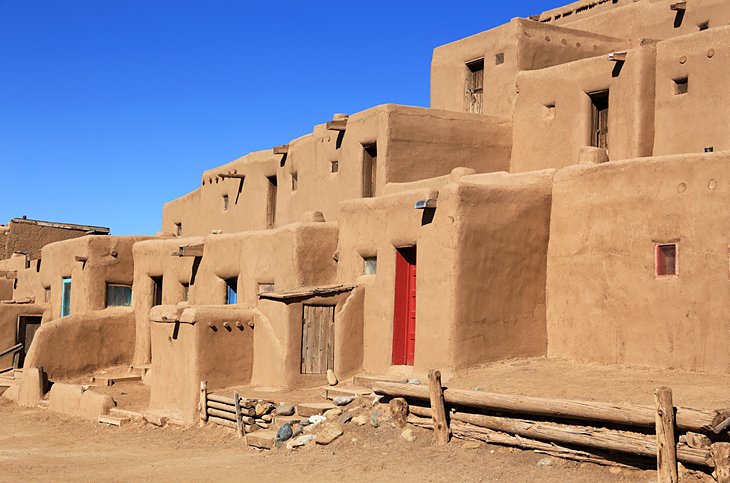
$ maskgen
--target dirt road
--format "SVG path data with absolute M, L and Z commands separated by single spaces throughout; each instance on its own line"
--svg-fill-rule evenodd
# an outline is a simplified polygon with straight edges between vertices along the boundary
M 130 423 L 120 428 L 114 428 L 37 409 L 22 409 L 0 398 L 0 480 L 5 481 L 293 481 L 410 481 L 565 482 L 649 482 L 654 480 L 654 472 L 612 469 L 550 458 L 548 467 L 536 464 L 545 457 L 534 453 L 486 445 L 473 449 L 464 448 L 464 443 L 456 440 L 445 447 L 431 445 L 431 432 L 415 429 L 416 441 L 408 442 L 400 437 L 400 431 L 386 424 L 377 429 L 347 425 L 345 435 L 327 447 L 312 446 L 293 452 L 287 450 L 264 452 L 244 447 L 228 429 L 210 427 L 183 429 L 175 427 L 157 428 L 140 423 Z

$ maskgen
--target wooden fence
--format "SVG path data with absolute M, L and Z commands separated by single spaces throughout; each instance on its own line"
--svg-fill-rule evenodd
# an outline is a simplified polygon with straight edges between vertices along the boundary
M 673 407 L 672 392 L 668 387 L 655 390 L 655 407 L 597 402 L 552 399 L 443 388 L 439 371 L 430 371 L 428 386 L 376 381 L 372 387 L 377 394 L 406 400 L 409 412 L 407 422 L 422 427 L 434 429 L 435 440 L 441 444 L 447 443 L 451 435 L 461 438 L 529 449 L 564 458 L 610 465 L 633 466 L 636 458 L 656 457 L 659 483 L 677 483 L 678 462 L 695 467 L 714 468 L 718 483 L 730 483 L 730 445 L 727 431 L 730 426 L 730 410 L 701 410 Z
M 273 414 L 275 406 L 272 402 L 255 399 L 242 398 L 236 390 L 231 397 L 223 396 L 209 393 L 206 380 L 200 383 L 200 418 L 203 423 L 208 422 L 235 429 L 239 438 L 259 429 L 266 429 L 273 425 Z

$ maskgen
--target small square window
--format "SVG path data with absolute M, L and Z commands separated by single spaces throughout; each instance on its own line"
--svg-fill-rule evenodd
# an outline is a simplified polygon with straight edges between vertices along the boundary
M 237 303 L 237 282 L 238 282 L 237 278 L 233 278 L 225 280 L 226 286 L 226 304 L 233 305 Z
M 182 235 L 182 223 L 175 223 L 177 237 L 181 237 Z
M 106 303 L 107 307 L 127 307 L 131 306 L 132 294 L 132 287 L 127 285 L 107 284 L 107 292 Z
M 677 244 L 660 244 L 656 246 L 656 276 L 674 276 L 678 275 L 678 248 Z
M 258 286 L 258 294 L 266 293 L 270 293 L 275 291 L 275 284 L 272 282 L 265 282 L 263 283 L 259 283 Z
M 339 169 L 339 161 L 337 160 L 333 160 L 335 161 L 331 161 L 331 173 L 337 173 Z
M 291 174 L 291 185 L 292 191 L 296 191 L 298 187 L 298 174 L 295 172 Z
M 546 104 L 543 111 L 544 117 L 547 120 L 551 120 L 555 118 L 555 104 L 553 103 L 549 103 L 551 104 Z
M 495 65 L 500 65 L 504 63 L 504 53 L 497 53 L 495 57 Z
M 674 79 L 675 93 L 675 95 L 680 95 L 689 93 L 688 92 L 688 77 L 684 77 L 682 78 Z
M 364 266 L 363 275 L 376 275 L 377 271 L 377 257 L 364 257 Z
M 227 194 L 222 196 L 223 204 L 223 212 L 228 211 L 229 207 L 229 197 Z

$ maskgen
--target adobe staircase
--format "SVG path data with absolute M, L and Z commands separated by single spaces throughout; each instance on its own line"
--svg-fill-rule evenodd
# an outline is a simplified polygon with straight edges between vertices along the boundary
M 21 377 L 22 377 L 23 369 L 14 369 L 1 373 L 0 374 L 0 395 L 2 395 L 5 391 L 11 387 L 16 386 Z

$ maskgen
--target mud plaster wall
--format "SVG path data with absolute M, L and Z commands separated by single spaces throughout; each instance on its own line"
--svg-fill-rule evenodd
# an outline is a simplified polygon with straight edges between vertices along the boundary
M 85 231 L 37 225 L 29 222 L 17 222 L 12 220 L 9 224 L 4 251 L 0 253 L 6 259 L 11 257 L 14 252 L 21 252 L 26 253 L 41 249 L 44 246 L 54 242 L 77 238 L 85 236 Z
M 655 155 L 691 153 L 701 153 L 707 147 L 714 147 L 715 151 L 730 150 L 730 143 L 727 134 L 730 130 L 730 119 L 726 107 L 730 102 L 730 94 L 725 88 L 717 88 L 724 84 L 730 75 L 730 26 L 708 30 L 681 38 L 661 42 L 657 49 L 656 104 L 656 133 L 654 149 Z M 677 95 L 675 79 L 688 78 L 688 93 Z
M 311 212 L 320 211 L 328 222 L 337 220 L 340 201 L 362 197 L 364 146 L 377 144 L 376 196 L 382 194 L 387 181 L 405 182 L 447 174 L 456 166 L 468 166 L 482 173 L 506 169 L 510 158 L 511 125 L 508 121 L 467 114 L 384 104 L 350 116 L 345 133 L 327 130 L 325 125 L 315 126 L 312 134 L 290 141 L 288 155 L 273 155 L 272 150 L 252 153 L 233 162 L 204 172 L 200 189 L 164 205 L 162 231 L 177 234 L 176 224 L 181 224 L 183 236 L 205 236 L 215 229 L 227 233 L 267 228 L 268 177 L 277 176 L 276 226 L 309 220 Z M 244 180 L 218 177 L 222 172 L 246 176 Z M 228 211 L 224 210 L 223 195 L 228 195 Z M 337 172 L 332 172 L 332 161 L 338 162 Z M 292 182 L 296 175 L 296 190 Z
M 592 32 L 599 32 L 606 35 L 634 40 L 649 38 L 661 40 L 688 34 L 698 31 L 698 25 L 708 21 L 710 28 L 730 24 L 730 4 L 724 0 L 694 0 L 688 3 L 684 16 L 678 16 L 677 12 L 670 9 L 670 5 L 677 2 L 673 0 L 620 0 L 614 6 L 610 2 L 582 12 L 576 12 L 549 23 L 564 26 L 564 27 Z M 562 7 L 551 12 L 544 13 L 541 18 L 555 17 L 554 13 L 572 10 L 572 8 Z
M 42 315 L 47 308 L 47 305 L 41 304 L 0 304 L 0 351 L 13 347 L 17 342 L 18 317 L 28 315 Z M 8 368 L 13 366 L 14 358 L 14 354 L 9 354 L 0 358 L 0 370 Z
M 626 62 L 622 64 L 608 61 L 605 56 L 589 59 L 536 71 L 519 73 L 517 80 L 520 91 L 515 112 L 512 172 L 521 172 L 572 165 L 578 162 L 580 148 L 592 145 L 592 101 L 588 94 L 609 89 L 608 152 L 610 161 L 651 155 L 653 140 L 655 49 L 650 43 L 629 51 Z
M 85 375 L 97 370 L 115 365 L 128 364 L 132 361 L 134 345 L 134 314 L 132 308 L 122 307 L 115 307 L 70 316 L 48 322 L 44 321 L 36 333 L 25 363 L 25 367 L 42 367 L 48 374 L 50 379 L 61 379 Z
M 547 276 L 548 355 L 601 363 L 615 363 L 719 372 L 726 372 L 730 367 L 730 357 L 725 342 L 728 329 L 727 307 L 729 302 L 728 247 L 730 243 L 730 215 L 727 209 L 730 198 L 730 157 L 727 153 L 706 156 L 690 155 L 611 163 L 593 167 L 575 166 L 561 170 L 555 175 Z M 656 243 L 678 243 L 679 277 L 655 277 L 655 247 Z
M 510 23 L 439 47 L 434 50 L 431 71 L 431 108 L 455 111 L 465 111 L 465 88 L 468 69 L 465 64 L 484 58 L 484 86 L 482 114 L 511 117 L 513 113 L 516 95 L 515 78 L 519 71 L 537 69 L 620 50 L 628 47 L 626 41 L 601 35 L 546 25 L 524 19 L 513 19 Z M 504 54 L 504 64 L 496 63 L 496 54 Z
M 444 225 L 452 223 L 452 229 L 457 232 L 454 260 L 455 264 L 453 279 L 456 297 L 453 336 L 449 350 L 452 355 L 454 368 L 463 368 L 487 362 L 509 358 L 547 355 L 547 335 L 545 313 L 545 287 L 553 170 L 519 175 L 495 174 L 463 177 L 458 185 L 451 185 L 440 191 L 439 202 L 454 220 L 436 220 L 433 230 L 448 229 Z

